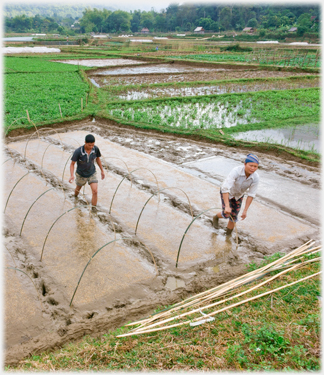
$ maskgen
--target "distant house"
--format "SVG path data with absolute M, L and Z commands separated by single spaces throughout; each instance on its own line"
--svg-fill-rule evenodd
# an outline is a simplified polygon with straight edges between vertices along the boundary
M 150 33 L 149 32 L 149 29 L 147 28 L 143 28 L 141 31 L 141 33 L 146 34 Z
M 296 32 L 297 31 L 297 27 L 292 27 L 287 31 L 290 32 Z
M 246 33 L 251 33 L 255 32 L 255 28 L 251 27 L 245 27 L 242 31 Z
M 205 30 L 204 31 L 203 27 L 197 27 L 194 31 L 194 33 L 200 34 L 204 34 Z

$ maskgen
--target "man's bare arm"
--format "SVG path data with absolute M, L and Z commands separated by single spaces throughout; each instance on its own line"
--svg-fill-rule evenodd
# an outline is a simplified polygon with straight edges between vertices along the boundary
M 74 176 L 74 168 L 75 162 L 73 161 L 71 161 L 70 168 L 70 176 L 69 183 L 72 183 L 75 177 Z
M 242 214 L 242 220 L 244 220 L 247 216 L 247 211 L 253 200 L 253 197 L 249 196 L 248 196 L 246 200 L 245 206 L 244 210 Z
M 223 198 L 225 205 L 224 213 L 226 214 L 230 214 L 231 212 L 231 210 L 229 202 L 229 193 L 223 193 Z
M 97 156 L 96 160 L 99 167 L 101 171 L 101 175 L 102 181 L 105 177 L 105 175 L 104 170 L 102 166 L 102 164 L 99 156 L 98 158 Z

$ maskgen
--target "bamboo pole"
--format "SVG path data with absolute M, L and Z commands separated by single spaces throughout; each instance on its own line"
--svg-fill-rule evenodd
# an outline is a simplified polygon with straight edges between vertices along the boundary
M 61 109 L 60 104 L 58 104 L 60 112 L 61 119 L 62 118 L 63 118 Z
M 214 307 L 218 305 L 229 301 L 235 298 L 237 298 L 254 290 L 275 279 L 290 271 L 299 267 L 300 267 L 300 263 L 280 273 L 275 275 L 261 283 L 249 289 L 231 297 L 205 306 L 200 308 L 195 309 L 193 310 L 167 319 L 156 323 L 149 326 L 148 328 L 151 328 L 155 326 L 164 324 L 172 320 L 178 319 L 201 311 L 207 309 Z M 144 328 L 140 329 L 136 329 L 136 332 L 140 332 L 146 329 Z
M 306 51 L 303 62 L 302 63 L 301 67 L 303 67 L 308 53 L 308 51 Z
M 222 312 L 243 304 L 254 300 L 265 296 L 286 288 L 308 279 L 316 276 L 322 273 L 321 271 L 304 278 L 283 286 L 256 296 L 247 299 L 223 308 L 214 312 L 210 313 L 203 317 L 196 318 L 191 321 L 190 320 L 188 321 L 175 324 L 165 327 L 158 328 L 140 332 L 133 332 L 121 335 L 116 336 L 117 338 L 129 336 L 146 333 L 154 332 L 163 330 L 176 327 L 183 325 L 188 324 L 192 322 L 197 321 L 200 319 L 213 316 L 218 314 Z
M 30 123 L 30 119 L 29 115 L 28 110 L 26 110 L 27 118 L 29 123 Z
M 317 50 L 315 62 L 314 67 L 316 67 L 317 62 L 319 55 L 319 50 Z
M 235 298 L 237 298 L 245 294 L 247 294 L 256 289 L 257 289 L 271 281 L 294 269 L 300 268 L 304 266 L 306 264 L 317 261 L 321 258 L 317 258 L 301 263 L 300 263 L 285 270 L 273 276 L 259 284 L 249 289 L 231 297 L 214 303 L 203 307 L 198 308 L 189 312 L 184 313 L 156 323 L 149 326 L 149 328 L 166 323 L 172 320 L 178 319 L 201 311 L 215 306 L 226 302 Z M 144 328 L 138 328 L 134 331 L 139 332 L 146 329 Z
M 275 261 L 263 267 L 246 274 L 213 288 L 186 299 L 176 304 L 171 308 L 164 312 L 159 313 L 153 316 L 133 323 L 130 323 L 126 326 L 130 326 L 138 324 L 143 324 L 144 322 L 156 320 L 160 317 L 168 314 L 176 309 L 180 309 L 186 307 L 191 304 L 200 297 L 207 296 L 206 299 L 210 293 L 214 292 L 215 296 L 225 292 L 228 290 L 228 286 L 234 289 L 242 285 L 243 281 L 245 283 L 251 282 L 249 281 L 253 279 L 253 276 L 259 277 L 264 272 L 270 269 L 275 270 L 277 265 L 283 264 L 288 262 L 288 260 L 294 257 L 303 252 L 313 251 L 320 248 L 321 246 L 307 250 L 314 245 L 315 241 L 310 240 L 296 249 Z

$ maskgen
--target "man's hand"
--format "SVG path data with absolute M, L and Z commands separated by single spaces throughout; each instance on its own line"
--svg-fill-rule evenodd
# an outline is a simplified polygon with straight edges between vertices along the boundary
M 230 206 L 227 206 L 225 205 L 224 213 L 227 214 L 231 214 L 231 210 Z
M 244 220 L 247 216 L 247 211 L 244 210 L 242 214 L 241 219 Z
M 72 183 L 75 178 L 74 176 L 71 176 L 69 180 L 69 183 Z
M 105 174 L 102 170 L 101 172 L 101 179 L 103 180 L 105 178 Z

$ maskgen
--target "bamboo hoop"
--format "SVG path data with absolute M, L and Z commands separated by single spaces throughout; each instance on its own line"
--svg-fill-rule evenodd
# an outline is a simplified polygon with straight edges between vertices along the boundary
M 27 273 L 20 269 L 13 267 L 6 267 L 6 269 L 15 269 L 13 270 L 19 271 L 25 274 L 31 281 L 35 289 L 40 303 L 41 309 L 42 311 L 43 304 L 42 300 L 41 300 L 39 292 L 36 287 L 33 281 L 29 275 Z

